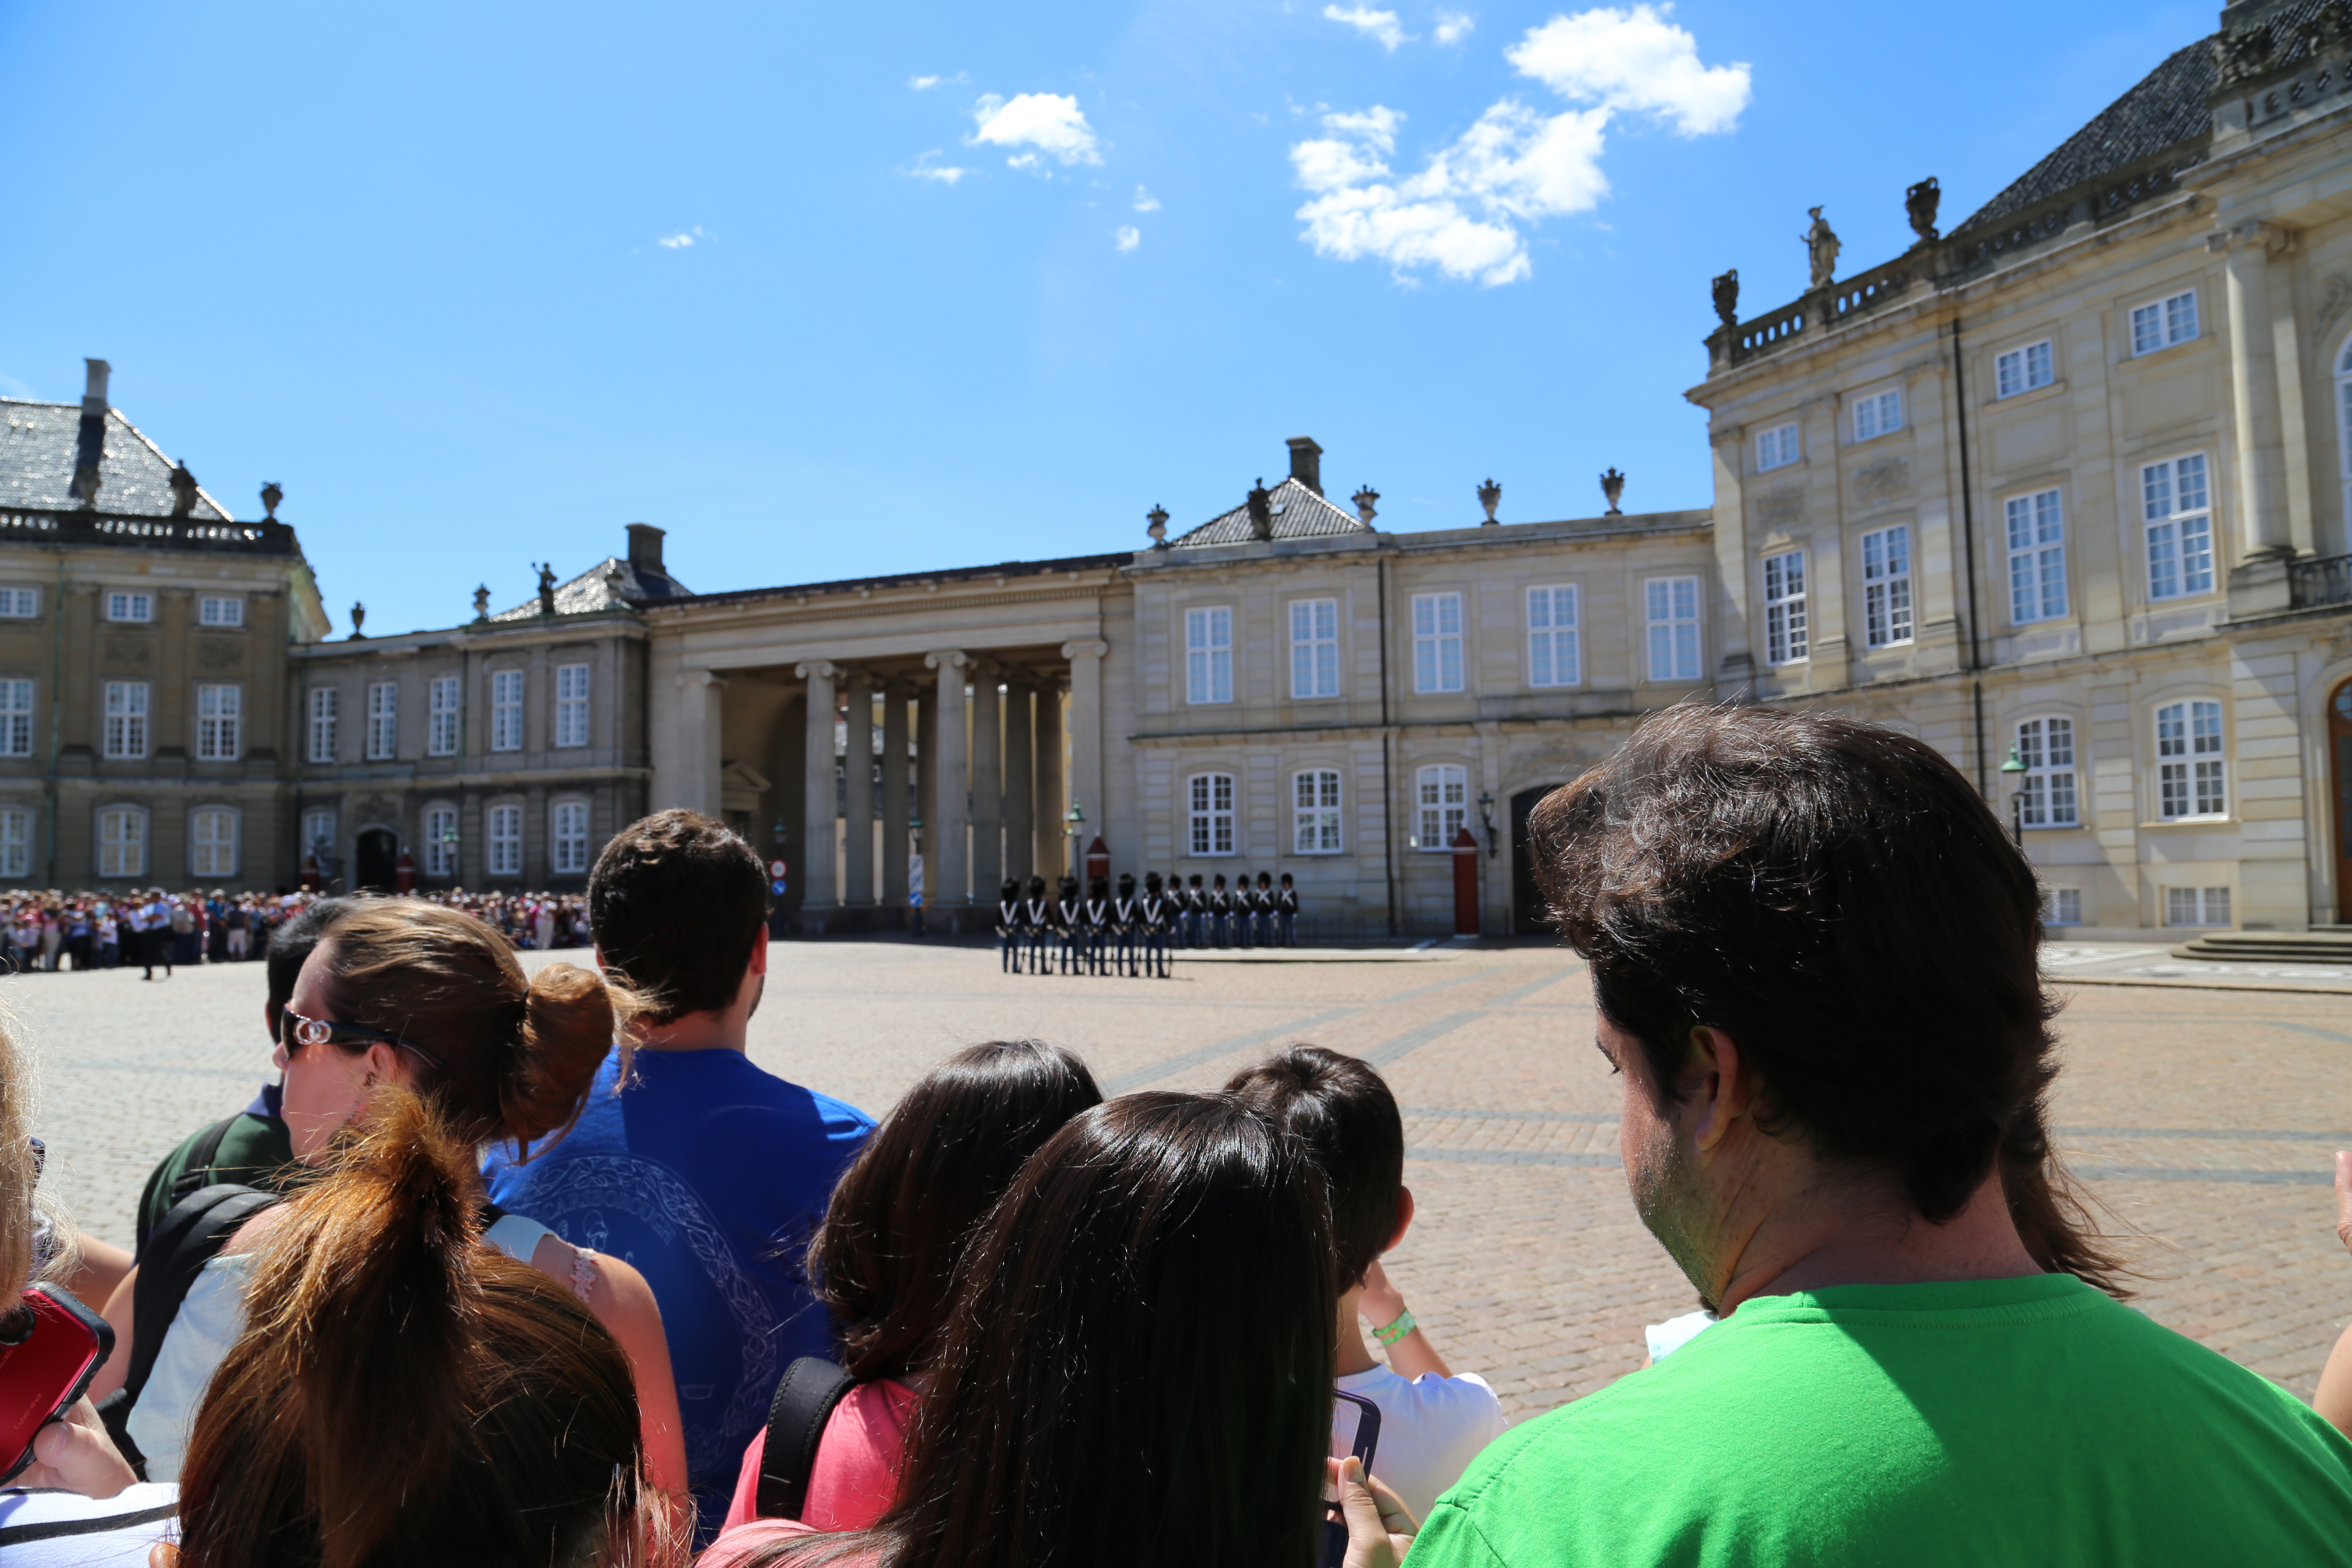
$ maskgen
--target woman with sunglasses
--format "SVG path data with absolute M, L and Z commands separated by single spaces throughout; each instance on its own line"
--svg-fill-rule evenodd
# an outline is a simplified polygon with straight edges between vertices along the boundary
M 393 1085 L 421 1097 L 441 1124 L 471 1148 L 512 1141 L 528 1152 L 572 1124 L 630 1003 L 592 971 L 557 963 L 527 978 L 509 943 L 478 918 L 417 900 L 361 900 L 333 919 L 303 967 L 284 1014 L 275 1059 L 284 1074 L 282 1110 L 298 1163 L 331 1167 L 346 1129 L 362 1121 L 376 1089 Z M 620 1342 L 635 1368 L 649 1472 L 658 1489 L 683 1497 L 686 1480 L 682 1429 L 658 1310 L 641 1275 L 624 1261 L 575 1247 L 530 1220 L 492 1212 L 476 1192 L 482 1241 L 569 1289 Z M 175 1478 L 205 1384 L 245 1326 L 254 1254 L 284 1215 L 274 1207 L 246 1222 L 198 1277 L 171 1323 L 126 1424 L 153 1480 Z M 118 1347 L 92 1392 L 100 1398 L 121 1384 L 134 1352 L 135 1268 L 108 1303 Z

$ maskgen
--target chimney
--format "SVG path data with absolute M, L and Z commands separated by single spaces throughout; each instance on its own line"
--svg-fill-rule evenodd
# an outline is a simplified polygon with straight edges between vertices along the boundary
M 1256 541 L 1266 541 L 1272 538 L 1272 516 L 1269 493 L 1264 486 L 1261 479 L 1248 493 L 1246 502 L 1249 520 L 1250 538 Z
M 1319 458 L 1323 450 L 1312 437 L 1289 437 L 1286 443 L 1290 453 L 1290 477 L 1319 496 L 1323 493 L 1319 475 Z
M 643 574 L 647 574 L 666 578 L 667 574 L 663 564 L 663 542 L 667 531 L 663 529 L 645 522 L 633 522 L 626 525 L 628 540 L 627 563 L 634 572 Z
M 78 434 L 75 471 L 69 493 L 94 510 L 102 480 L 101 473 L 110 367 L 104 359 L 86 358 L 86 384 Z

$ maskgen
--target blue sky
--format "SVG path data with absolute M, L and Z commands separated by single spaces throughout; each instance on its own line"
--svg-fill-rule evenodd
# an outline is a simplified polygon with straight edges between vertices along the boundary
M 1284 470 L 1286 437 L 1318 437 L 1331 494 L 1377 488 L 1382 525 L 1414 531 L 1475 521 L 1477 481 L 1500 480 L 1506 521 L 1593 514 L 1603 467 L 1626 470 L 1628 510 L 1707 504 L 1701 416 L 1680 395 L 1703 375 L 1710 276 L 1737 265 L 1748 314 L 1803 287 L 1805 208 L 1823 204 L 1857 271 L 1907 245 L 1903 187 L 1939 175 L 1948 227 L 2179 47 L 2214 29 L 2218 5 L 1988 1 L 1950 8 L 1683 0 L 1670 10 L 1381 0 L 1155 0 L 1005 5 L 50 5 L 0 0 L 0 100 L 11 107 L 0 395 L 75 400 L 85 353 L 113 362 L 113 401 L 241 517 L 277 479 L 341 629 L 355 596 L 380 632 L 462 620 L 478 580 L 503 605 L 527 597 L 539 558 L 567 574 L 619 548 L 628 520 L 666 526 L 672 569 L 699 591 L 1139 547 L 1155 501 L 1189 526 Z

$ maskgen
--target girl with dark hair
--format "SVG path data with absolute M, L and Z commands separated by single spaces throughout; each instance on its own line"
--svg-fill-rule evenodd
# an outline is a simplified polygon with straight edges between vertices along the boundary
M 1103 1100 L 1093 1077 L 1080 1058 L 1057 1046 L 1023 1040 L 976 1045 L 957 1053 L 919 1080 L 875 1131 L 839 1184 L 809 1252 L 809 1272 L 839 1331 L 846 1372 L 856 1383 L 828 1418 L 810 1473 L 802 1520 L 819 1530 L 852 1530 L 869 1526 L 893 1501 L 906 1427 L 941 1347 L 956 1268 L 968 1242 L 1030 1156 L 1073 1118 Z M 767 1446 L 764 1430 L 750 1446 L 726 1522 L 730 1527 L 752 1518 Z
M 863 1568 L 1042 1568 L 1047 1564 L 1120 1564 L 1124 1568 L 1309 1568 L 1321 1558 L 1337 1312 L 1323 1178 L 1298 1145 L 1232 1097 L 1159 1093 L 1128 1096 L 1081 1113 L 1028 1162 L 968 1254 L 935 1371 L 909 1437 L 899 1500 L 867 1531 L 815 1536 L 805 1526 L 760 1521 L 724 1535 L 703 1561 L 712 1568 L 853 1563 Z M 1413 1526 L 1391 1493 L 1363 1484 L 1353 1458 L 1343 1480 L 1354 1568 L 1389 1568 L 1402 1553 Z

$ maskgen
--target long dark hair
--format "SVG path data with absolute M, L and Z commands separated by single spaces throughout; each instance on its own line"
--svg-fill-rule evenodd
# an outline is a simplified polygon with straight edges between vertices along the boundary
M 888 1114 L 840 1181 L 810 1249 L 810 1272 L 840 1331 L 845 1365 L 857 1379 L 902 1378 L 935 1361 L 951 1300 L 955 1268 L 968 1240 L 1028 1159 L 1074 1116 L 1103 1100 L 1094 1078 L 1082 1060 L 1062 1047 L 1031 1040 L 979 1044 L 956 1053 L 917 1082 Z
M 1117 1099 L 1078 1115 L 1027 1163 L 969 1255 L 938 1369 L 910 1433 L 899 1502 L 868 1531 L 761 1548 L 749 1563 L 800 1564 L 866 1558 L 884 1568 L 1040 1568 L 1116 1563 L 1124 1568 L 1310 1568 L 1322 1535 L 1318 1497 L 1330 1430 L 1337 1300 L 1323 1180 L 1300 1146 L 1232 1096 L 1146 1093 Z

